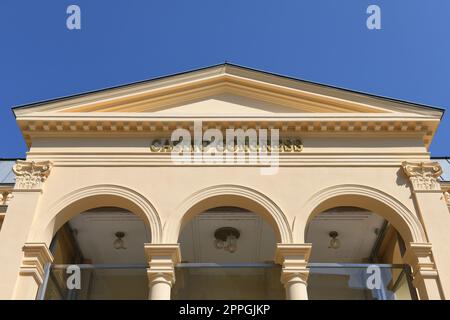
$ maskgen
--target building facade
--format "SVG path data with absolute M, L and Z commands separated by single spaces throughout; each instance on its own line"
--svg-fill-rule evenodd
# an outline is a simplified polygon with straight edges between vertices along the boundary
M 17 122 L 29 147 L 26 159 L 2 161 L 0 169 L 0 262 L 0 299 L 388 299 L 450 299 L 450 266 L 449 163 L 447 159 L 431 159 L 428 149 L 443 115 L 443 110 L 344 90 L 225 64 L 134 84 L 35 104 L 14 109 Z

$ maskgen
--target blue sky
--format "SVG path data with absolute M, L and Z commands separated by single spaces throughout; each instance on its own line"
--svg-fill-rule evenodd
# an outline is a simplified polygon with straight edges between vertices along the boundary
M 421 0 L 344 0 L 277 1 L 251 0 L 168 0 L 162 1 L 126 0 L 52 0 L 31 1 L 1 0 L 0 5 L 0 147 L 0 157 L 25 157 L 26 148 L 10 109 L 14 106 L 108 87 L 207 66 L 227 61 L 249 67 L 354 90 L 450 109 L 450 0 L 425 1 Z M 450 155 L 450 111 L 445 117 L 431 147 L 432 156 Z M 66 27 L 66 9 L 72 3 L 81 7 L 82 29 L 69 31 Z M 381 7 L 382 30 L 368 30 L 366 26 L 366 9 L 371 3 Z

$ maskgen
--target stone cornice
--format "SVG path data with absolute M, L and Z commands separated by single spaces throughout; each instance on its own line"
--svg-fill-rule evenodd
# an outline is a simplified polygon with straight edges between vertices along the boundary
M 173 162 L 170 152 L 151 152 L 150 147 L 150 138 L 148 144 L 143 151 L 117 151 L 113 153 L 99 150 L 95 152 L 66 150 L 55 153 L 54 151 L 31 151 L 27 154 L 27 158 L 37 161 L 43 161 L 50 159 L 55 167 L 106 167 L 123 166 L 138 167 L 167 166 L 181 166 Z M 396 152 L 386 153 L 378 151 L 374 152 L 341 153 L 335 152 L 312 152 L 308 145 L 300 152 L 279 152 L 279 167 L 320 167 L 324 166 L 339 167 L 393 167 L 398 168 L 404 160 L 415 161 L 425 161 L 429 160 L 429 154 L 425 152 Z M 270 156 L 259 155 L 257 163 L 252 164 L 248 162 L 224 163 L 213 163 L 209 161 L 207 156 L 203 154 L 205 161 L 197 163 L 186 164 L 182 166 L 245 166 L 260 167 L 269 166 L 271 162 Z M 239 160 L 239 155 L 235 157 Z
M 324 106 L 328 109 L 347 110 L 371 110 L 375 112 L 391 111 L 400 112 L 413 112 L 424 115 L 441 116 L 443 111 L 400 101 L 358 93 L 304 81 L 297 79 L 293 79 L 233 65 L 225 64 L 174 75 L 118 87 L 36 104 L 30 109 L 29 107 L 15 108 L 14 111 L 17 117 L 34 112 L 57 111 L 110 110 L 124 110 L 132 109 L 141 111 L 156 106 L 166 105 L 181 100 L 232 91 L 237 92 L 261 99 L 261 95 L 270 100 L 276 99 L 299 106 L 313 107 L 319 109 Z
M 398 136 L 402 135 L 409 136 L 421 136 L 425 144 L 429 144 L 439 121 L 416 118 L 406 119 L 402 117 L 396 118 L 391 116 L 384 118 L 380 117 L 374 118 L 362 115 L 356 118 L 341 117 L 337 113 L 335 117 L 327 115 L 323 118 L 316 115 L 302 119 L 297 117 L 287 118 L 260 118 L 256 117 L 240 118 L 208 118 L 197 117 L 176 119 L 176 117 L 161 119 L 154 118 L 145 120 L 145 116 L 133 115 L 135 118 L 128 118 L 123 115 L 117 118 L 96 118 L 90 115 L 84 119 L 70 118 L 34 118 L 18 119 L 18 123 L 27 142 L 30 146 L 32 137 L 76 137 L 105 136 L 109 137 L 116 136 L 140 136 L 169 135 L 173 130 L 181 128 L 192 130 L 194 120 L 203 120 L 203 130 L 211 128 L 216 128 L 223 131 L 227 128 L 257 129 L 266 128 L 275 128 L 280 130 L 280 134 L 288 134 L 294 136 L 312 135 L 373 136 Z
M 61 134 L 75 134 L 86 133 L 103 134 L 109 132 L 125 134 L 131 132 L 162 131 L 174 126 L 189 126 L 188 122 L 200 120 L 227 127 L 232 125 L 241 127 L 254 124 L 264 127 L 268 124 L 282 128 L 287 132 L 292 127 L 301 132 L 339 133 L 344 132 L 355 134 L 375 132 L 396 132 L 420 134 L 428 146 L 444 111 L 412 104 L 325 86 L 225 64 L 223 65 L 96 92 L 44 102 L 30 106 L 13 109 L 17 120 L 29 146 L 33 135 L 54 132 Z M 256 110 L 242 112 L 243 116 L 228 115 L 220 110 L 206 108 L 201 115 L 196 111 L 183 110 L 184 114 L 168 110 L 174 106 L 179 106 L 225 94 L 246 98 L 288 108 L 289 112 L 278 113 L 276 108 L 271 112 Z M 160 113 L 164 109 L 164 114 Z
M 52 163 L 49 161 L 42 161 L 38 162 L 32 161 L 27 161 L 17 160 L 16 164 L 13 167 L 13 171 L 16 176 L 16 181 L 15 190 L 41 189 L 43 184 L 48 177 L 52 168 Z
M 410 162 L 404 161 L 402 165 L 404 172 L 409 178 L 414 192 L 428 192 L 432 191 L 441 192 L 441 187 L 438 181 L 438 177 L 442 174 L 442 169 L 438 162 Z
M 46 244 L 44 243 L 27 243 L 22 247 L 23 253 L 23 257 L 20 269 L 20 274 L 25 275 L 32 276 L 39 285 L 43 283 L 45 264 L 53 262 L 53 257 Z

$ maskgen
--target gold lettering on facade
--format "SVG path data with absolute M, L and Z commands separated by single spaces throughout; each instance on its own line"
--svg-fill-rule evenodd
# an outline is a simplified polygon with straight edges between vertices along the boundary
M 297 138 L 281 138 L 278 146 L 270 144 L 271 143 L 260 145 L 259 143 L 255 145 L 248 143 L 248 141 L 244 144 L 220 144 L 210 143 L 204 140 L 201 145 L 197 145 L 192 142 L 190 145 L 184 146 L 177 141 L 174 142 L 166 138 L 158 138 L 152 140 L 150 144 L 150 151 L 153 153 L 169 153 L 173 151 L 178 152 L 247 152 L 245 153 L 264 151 L 270 152 L 291 153 L 297 153 L 303 151 L 303 144 L 301 140 Z

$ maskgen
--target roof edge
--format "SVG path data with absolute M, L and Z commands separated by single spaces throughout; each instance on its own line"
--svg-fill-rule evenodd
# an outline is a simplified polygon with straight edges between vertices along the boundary
M 325 88 L 343 91 L 353 94 L 363 95 L 371 98 L 378 99 L 393 103 L 397 103 L 418 108 L 424 108 L 436 111 L 441 112 L 441 120 L 446 110 L 442 108 L 389 97 L 371 94 L 366 92 L 353 90 L 342 87 L 335 86 L 303 79 L 292 77 L 258 69 L 248 67 L 228 62 L 225 62 L 200 68 L 192 69 L 185 71 L 147 79 L 116 86 L 107 87 L 100 89 L 88 91 L 72 95 L 64 96 L 40 101 L 16 106 L 12 107 L 11 110 L 16 118 L 15 110 L 20 110 L 39 106 L 51 103 L 82 97 L 88 95 L 107 91 L 108 90 L 124 88 L 135 85 L 153 81 L 161 80 L 194 72 L 197 72 L 215 68 L 231 66 L 230 67 L 242 69 L 248 71 L 257 72 L 289 80 L 297 81 Z

